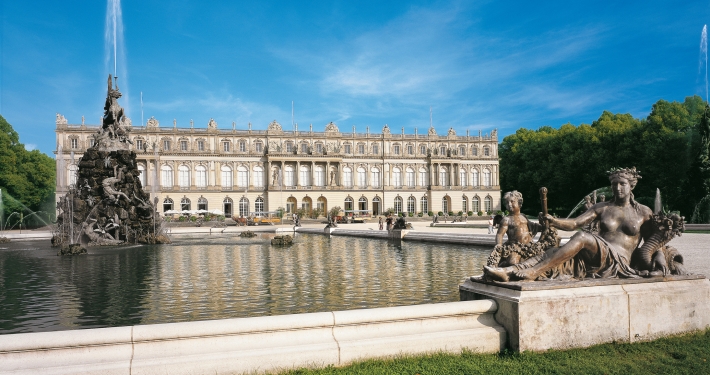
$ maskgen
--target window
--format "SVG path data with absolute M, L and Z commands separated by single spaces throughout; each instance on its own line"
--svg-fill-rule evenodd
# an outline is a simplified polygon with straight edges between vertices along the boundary
M 202 165 L 199 165 L 195 167 L 196 176 L 195 174 L 196 179 L 195 183 L 198 189 L 199 188 L 206 188 L 207 184 L 207 172 L 206 167 Z
M 246 167 L 242 166 L 241 166 L 237 168 L 237 186 L 240 188 L 244 188 L 248 187 L 248 171 Z
M 449 205 L 448 196 L 446 196 L 442 198 L 442 210 L 445 214 L 449 212 Z
M 480 211 L 480 200 L 477 196 L 472 199 L 472 210 L 475 214 L 476 213 Z
M 368 210 L 368 203 L 367 199 L 363 196 L 359 198 L 358 205 L 358 210 L 364 211 Z
M 483 186 L 488 187 L 492 186 L 491 185 L 491 174 L 490 170 L 486 169 L 484 169 L 483 174 Z
M 316 152 L 318 153 L 322 153 L 323 151 L 323 145 L 321 143 L 317 143 L 316 146 Z
M 89 139 L 89 147 L 94 147 L 95 145 L 95 140 L 93 137 Z
M 310 172 L 308 166 L 301 165 L 300 170 L 300 175 L 299 182 L 301 186 L 311 186 L 310 179 Z
M 204 142 L 203 140 L 199 140 L 198 139 L 197 144 L 198 151 L 204 151 L 205 147 L 204 149 Z
M 377 215 L 381 214 L 381 207 L 380 202 L 381 204 L 380 198 L 376 196 L 376 197 L 373 198 L 373 204 L 372 213 L 373 215 Z
M 372 147 L 372 151 L 375 155 L 379 154 L 379 145 L 375 144 Z
M 345 144 L 344 146 L 344 150 L 345 154 L 351 154 L 351 145 L 349 144 Z
M 423 187 L 428 186 L 428 174 L 426 169 L 424 168 L 420 168 L 419 171 L 419 185 Z
M 170 149 L 170 140 L 163 140 L 163 150 L 165 151 L 169 151 Z
M 286 145 L 286 152 L 292 153 L 293 151 L 293 143 L 291 142 L 287 142 Z
M 490 156 L 490 151 L 489 147 L 485 146 L 487 147 L 484 147 L 483 152 L 484 156 Z
M 173 200 L 169 198 L 165 198 L 163 202 L 163 212 L 167 212 L 168 211 L 173 210 Z
M 173 184 L 173 172 L 171 167 L 164 164 L 161 168 L 161 186 L 165 188 L 172 188 Z
M 290 213 L 294 213 L 295 212 L 296 202 L 297 204 L 296 198 L 292 197 L 288 197 L 290 198 L 287 198 L 286 207 L 286 212 Z
M 316 206 L 319 211 L 324 214 L 328 214 L 326 212 L 327 204 L 326 206 L 327 200 L 322 196 L 317 199 L 317 204 Z
M 187 151 L 188 149 L 188 142 L 185 140 L 181 140 L 180 143 L 180 150 L 183 151 Z
M 231 190 L 233 186 L 233 177 L 232 168 L 228 166 L 224 165 L 222 166 L 221 167 L 221 184 L 223 189 L 227 190 Z
M 232 216 L 232 212 L 233 202 L 231 198 L 227 197 L 223 200 L 223 208 L 224 214 L 227 218 Z
M 263 153 L 263 143 L 261 142 L 257 142 L 256 141 L 255 146 L 256 153 Z
M 301 153 L 305 153 L 304 154 L 308 152 L 308 145 L 306 143 L 302 143 L 301 146 Z
M 78 147 L 78 139 L 76 138 L 71 138 L 70 140 L 71 144 L 71 148 L 73 149 L 77 149 Z
M 477 156 L 478 154 L 478 150 L 476 146 L 473 146 L 472 151 L 471 149 L 472 153 L 472 156 Z
M 413 196 L 410 196 L 407 200 L 407 212 L 412 213 L 416 212 L 415 211 L 416 204 L 415 199 Z
M 374 188 L 379 188 L 380 186 L 381 177 L 379 168 L 373 168 L 372 171 L 372 178 L 371 183 Z
M 367 187 L 366 171 L 363 167 L 359 167 L 357 170 L 358 178 L 358 186 L 363 189 Z
M 198 210 L 205 210 L 205 212 L 208 208 L 208 202 L 206 198 L 202 197 L 201 196 L 198 200 L 197 207 Z
M 138 170 L 138 178 L 143 188 L 146 186 L 146 172 L 145 168 L 142 164 L 138 164 L 137 168 Z
M 484 200 L 484 204 L 485 210 L 488 214 L 489 213 L 492 211 L 492 198 L 489 196 L 487 196 Z
M 365 145 L 363 144 L 358 144 L 358 153 L 361 154 L 365 154 Z
M 178 183 L 181 189 L 186 189 L 190 187 L 190 170 L 188 166 L 184 165 L 180 165 L 178 169 Z
M 446 156 L 446 148 L 445 146 L 441 146 L 440 149 L 440 155 L 442 156 Z
M 466 154 L 466 150 L 464 146 L 460 146 L 459 149 L 459 155 L 461 156 L 465 156 Z
M 442 186 L 448 186 L 447 170 L 445 167 L 441 167 L 439 173 L 439 185 Z
M 302 201 L 302 203 L 301 208 L 305 211 L 309 213 L 311 212 L 312 201 L 310 197 L 304 197 Z
M 394 145 L 393 149 L 393 153 L 396 155 L 399 155 L 400 153 L 400 146 L 398 145 Z
M 392 177 L 393 177 L 392 182 L 392 186 L 396 187 L 400 187 L 402 186 L 402 182 L 401 169 L 397 167 L 396 166 L 393 170 Z
M 407 145 L 407 154 L 409 155 L 413 155 L 414 153 L 414 149 L 413 145 Z
M 479 175 L 478 170 L 474 169 L 472 171 L 472 186 L 476 187 L 479 186 Z
M 428 205 L 428 200 L 426 196 L 425 196 L 420 199 L 420 212 L 428 213 L 429 210 Z
M 68 185 L 75 185 L 77 181 L 77 178 L 78 166 L 74 164 L 68 166 L 69 173 L 68 176 Z
M 294 168 L 291 166 L 286 166 L 284 169 L 284 185 L 290 187 L 294 186 Z
M 181 210 L 184 211 L 190 211 L 191 209 L 191 201 L 187 197 L 183 197 L 181 200 Z
M 420 154 L 424 155 L 428 152 L 426 152 L 426 147 L 425 145 L 421 145 L 420 148 Z
M 249 202 L 247 198 L 246 197 L 242 197 L 239 201 L 239 207 L 238 205 L 239 212 L 240 217 L 245 217 L 249 216 Z
M 254 167 L 254 172 L 253 178 L 254 176 L 254 181 L 253 183 L 255 187 L 263 187 L 264 183 L 263 185 L 264 179 L 263 168 L 259 166 L 255 166 L 257 167 Z
M 324 186 L 325 184 L 325 171 L 323 166 L 317 166 L 315 167 L 314 176 L 314 185 L 317 186 Z
M 143 150 L 143 146 L 144 144 L 142 139 L 137 139 L 136 142 L 136 149 L 139 150 Z M 95 141 L 92 138 L 91 145 L 93 147 Z
M 462 210 L 465 214 L 468 210 L 468 200 L 466 196 L 462 196 Z
M 401 197 L 397 196 L 394 200 L 394 210 L 396 214 L 403 212 L 403 202 Z
M 415 187 L 415 173 L 413 169 L 411 168 L 407 168 L 406 171 L 406 180 L 407 186 L 411 188 Z
M 463 169 L 462 168 L 459 172 L 459 185 L 463 187 L 467 186 L 466 185 L 467 176 L 467 172 Z
M 226 152 L 230 152 L 230 142 L 228 141 L 223 141 L 223 151 Z
M 344 210 L 353 210 L 353 207 L 354 203 L 352 198 L 351 197 L 347 197 L 344 202 Z
M 239 143 L 239 152 L 246 152 L 246 142 L 244 140 L 240 140 Z
M 353 186 L 352 175 L 352 169 L 348 167 L 344 167 L 346 168 L 343 168 L 343 182 L 344 186 L 348 187 L 352 187 Z
M 255 201 L 255 211 L 257 214 L 257 216 L 263 216 L 264 208 L 264 200 L 262 197 L 258 197 Z

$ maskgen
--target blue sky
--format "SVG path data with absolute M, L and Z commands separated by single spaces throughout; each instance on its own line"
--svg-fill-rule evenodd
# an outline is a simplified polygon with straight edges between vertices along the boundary
M 248 1 L 121 1 L 124 34 L 119 54 L 119 86 L 125 95 L 120 101 L 135 124 L 141 123 L 140 92 L 144 92 L 143 121 L 153 116 L 164 126 L 189 126 L 191 118 L 201 128 L 213 117 L 221 128 L 229 129 L 234 120 L 239 130 L 251 122 L 254 129 L 263 129 L 274 119 L 291 130 L 291 102 L 295 101 L 295 118 L 300 130 L 321 130 L 332 120 L 344 131 L 380 131 L 385 123 L 395 131 L 425 131 L 429 125 L 429 107 L 433 108 L 433 124 L 440 134 L 452 126 L 459 134 L 498 131 L 502 137 L 522 127 L 534 129 L 547 125 L 591 123 L 605 110 L 645 117 L 658 99 L 682 101 L 687 95 L 705 95 L 704 66 L 700 65 L 700 38 L 703 25 L 710 22 L 710 2 L 628 1 L 623 2 L 433 1 Z M 0 113 L 12 124 L 27 147 L 50 153 L 56 149 L 54 130 L 55 113 L 61 113 L 72 123 L 80 123 L 83 115 L 87 124 L 99 124 L 105 95 L 107 74 L 113 71 L 105 40 L 107 3 L 103 1 L 52 1 L 1 1 Z

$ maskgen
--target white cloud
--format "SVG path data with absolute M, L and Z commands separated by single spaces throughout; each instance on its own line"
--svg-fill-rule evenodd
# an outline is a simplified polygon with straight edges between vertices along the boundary
M 25 149 L 28 151 L 32 151 L 36 149 L 37 149 L 37 145 L 35 144 L 25 144 Z

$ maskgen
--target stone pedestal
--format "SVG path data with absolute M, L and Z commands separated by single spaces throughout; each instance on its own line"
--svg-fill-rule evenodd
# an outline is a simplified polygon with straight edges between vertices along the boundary
M 507 329 L 509 346 L 517 351 L 576 348 L 611 342 L 631 342 L 649 340 L 664 336 L 704 329 L 710 326 L 710 281 L 701 275 L 643 279 L 595 279 L 565 282 L 551 281 L 498 283 L 468 280 L 459 287 L 461 300 L 493 299 L 500 305 L 495 316 L 497 322 Z

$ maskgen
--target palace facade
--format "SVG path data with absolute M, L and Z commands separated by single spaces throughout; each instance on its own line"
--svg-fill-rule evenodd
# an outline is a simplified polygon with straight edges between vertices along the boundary
M 307 131 L 288 131 L 275 121 L 269 124 L 267 130 L 238 129 L 219 129 L 212 118 L 206 128 L 178 128 L 173 120 L 173 127 L 161 127 L 156 119 L 150 118 L 144 127 L 131 126 L 128 136 L 137 155 L 140 182 L 153 199 L 158 198 L 160 211 L 177 210 L 219 210 L 230 216 L 247 216 L 276 210 L 281 207 L 290 213 L 299 208 L 326 211 L 335 205 L 347 210 L 361 210 L 377 215 L 390 208 L 398 212 L 422 212 L 495 211 L 501 209 L 497 133 L 459 136 L 452 128 L 440 136 L 432 126 L 426 134 L 393 134 L 387 125 L 378 133 L 341 132 L 333 122 L 327 124 L 323 132 Z M 66 194 L 68 186 L 76 183 L 79 158 L 93 142 L 100 125 L 69 124 L 65 118 L 58 114 L 56 128 L 57 198 Z

